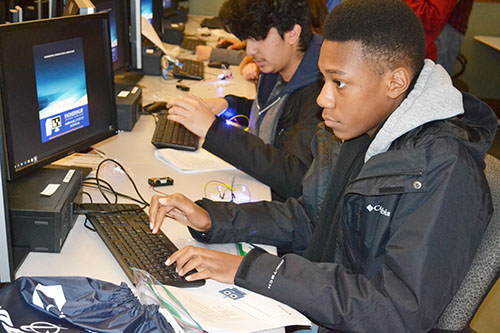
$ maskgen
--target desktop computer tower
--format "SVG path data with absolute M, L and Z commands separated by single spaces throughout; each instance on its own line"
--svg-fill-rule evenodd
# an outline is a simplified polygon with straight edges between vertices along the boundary
M 117 109 L 117 113 L 118 129 L 125 131 L 131 131 L 140 116 L 142 109 L 142 90 L 140 87 L 136 86 L 123 85 L 115 83 L 116 105 Z
M 145 75 L 160 76 L 162 75 L 162 64 L 161 66 L 162 51 L 155 47 L 145 46 L 143 48 L 143 70 Z
M 45 167 L 30 175 L 7 183 L 7 188 L 10 218 L 11 223 L 12 241 L 14 247 L 29 249 L 30 251 L 59 253 L 70 230 L 76 221 L 77 215 L 73 215 L 73 203 L 82 203 L 81 189 L 82 179 L 82 170 L 74 169 L 73 174 L 69 178 L 69 169 Z M 41 194 L 48 185 L 59 184 L 57 190 L 50 196 Z

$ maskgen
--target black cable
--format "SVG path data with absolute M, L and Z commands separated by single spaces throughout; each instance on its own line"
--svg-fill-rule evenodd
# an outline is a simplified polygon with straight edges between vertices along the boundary
M 88 192 L 82 191 L 82 195 L 84 194 L 88 196 L 89 198 L 90 203 L 93 203 L 93 201 L 92 197 Z M 83 185 L 83 182 L 82 183 Z
M 102 164 L 108 161 L 110 161 L 114 163 L 120 167 L 123 171 L 130 181 L 134 189 L 139 197 L 142 201 L 143 203 L 148 205 L 148 202 L 143 198 L 138 189 L 135 183 L 124 167 L 118 162 L 112 159 L 106 159 L 102 161 L 101 161 L 97 167 L 96 172 L 96 176 L 97 182 L 99 182 L 99 178 L 98 175 L 100 168 Z M 99 188 L 100 192 L 102 190 Z M 98 184 L 99 187 L 101 186 Z
M 149 204 L 149 203 L 142 202 L 142 201 L 136 198 L 134 198 L 130 196 L 119 192 L 113 191 L 113 194 L 133 201 L 139 204 L 145 205 L 144 208 L 150 205 Z M 90 188 L 97 188 L 97 185 L 92 183 L 84 183 L 83 185 Z M 104 188 L 103 190 L 108 192 L 112 192 L 108 189 Z M 93 186 L 94 185 L 96 186 Z
M 103 180 L 100 180 L 98 176 L 101 165 L 106 161 L 110 160 L 109 159 L 105 159 L 99 163 L 96 169 L 96 176 L 95 178 L 97 183 L 98 189 L 102 196 L 103 196 L 107 203 L 112 203 L 104 193 L 101 188 L 100 181 L 102 181 L 106 183 L 111 187 L 108 183 Z M 115 203 L 117 202 L 117 198 L 115 195 Z
M 109 192 L 115 195 L 115 203 L 117 203 L 118 197 L 115 193 L 117 192 L 113 189 L 113 188 L 110 183 L 103 179 L 97 179 L 97 177 L 90 177 L 85 179 L 82 183 L 84 185 L 88 183 L 88 180 L 94 180 L 97 187 L 100 191 L 103 196 L 108 203 L 110 203 L 109 199 L 103 194 L 101 190 L 102 186 L 100 186 L 99 182 L 103 182 L 108 188 L 108 192 Z

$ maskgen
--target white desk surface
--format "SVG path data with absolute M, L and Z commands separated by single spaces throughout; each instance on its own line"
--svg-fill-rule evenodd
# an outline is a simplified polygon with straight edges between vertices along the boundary
M 478 36 L 474 36 L 474 39 L 484 44 L 489 46 L 498 51 L 500 51 L 500 36 L 494 36 L 476 35 Z

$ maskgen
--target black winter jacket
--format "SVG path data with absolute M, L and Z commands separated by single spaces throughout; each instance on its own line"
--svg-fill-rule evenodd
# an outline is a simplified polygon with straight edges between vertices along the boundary
M 291 196 L 300 197 L 302 178 L 308 169 L 312 161 L 310 145 L 318 123 L 322 121 L 320 108 L 316 103 L 316 99 L 321 89 L 323 82 L 317 65 L 322 38 L 316 34 L 309 46 L 299 67 L 290 81 L 280 94 L 273 99 L 267 99 L 276 82 L 278 74 L 263 74 L 258 85 L 258 96 L 256 101 L 234 96 L 226 96 L 230 106 L 240 114 L 249 115 L 252 107 L 261 110 L 265 109 L 273 104 L 277 98 L 286 98 L 277 126 L 275 138 L 273 144 L 266 144 L 260 137 L 231 126 L 226 126 L 224 119 L 216 119 L 210 128 L 204 141 L 203 148 L 216 155 L 270 187 L 275 200 L 283 200 Z
M 242 241 L 274 245 L 279 248 L 292 249 L 296 254 L 288 254 L 280 258 L 258 249 L 252 250 L 244 259 L 235 277 L 236 284 L 283 302 L 299 310 L 320 326 L 320 331 L 341 330 L 352 332 L 425 332 L 431 329 L 457 290 L 469 267 L 492 213 L 491 197 L 484 175 L 484 156 L 491 145 L 497 125 L 495 116 L 485 104 L 469 96 L 464 96 L 465 114 L 461 121 L 457 118 L 430 120 L 413 128 L 395 139 L 385 151 L 378 152 L 366 161 L 357 177 L 347 185 L 342 201 L 342 234 L 341 263 L 317 263 L 309 261 L 299 255 L 305 250 L 312 235 L 340 145 L 334 138 L 330 130 L 321 126 L 313 149 L 315 160 L 303 182 L 304 194 L 301 199 L 290 198 L 285 202 L 262 202 L 239 205 L 212 202 L 206 199 L 199 203 L 207 209 L 212 220 L 212 229 L 206 235 L 190 231 L 200 241 L 217 243 Z M 417 110 L 435 117 L 433 108 L 435 104 L 431 100 L 428 110 Z M 376 135 L 384 135 L 384 127 Z M 445 104 L 453 104 L 450 100 L 444 100 Z

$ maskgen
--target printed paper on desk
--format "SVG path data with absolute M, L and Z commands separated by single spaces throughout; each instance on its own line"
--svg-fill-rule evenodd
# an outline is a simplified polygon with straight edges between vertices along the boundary
M 219 283 L 213 280 L 208 280 L 204 286 L 199 288 L 180 288 L 165 286 L 181 303 L 188 310 L 190 314 L 204 330 L 212 333 L 217 332 L 226 332 L 243 333 L 274 329 L 291 325 L 299 325 L 308 326 L 312 323 L 303 315 L 287 305 L 237 286 Z
M 167 148 L 155 150 L 155 156 L 161 161 L 171 166 L 182 173 L 192 173 L 225 170 L 232 170 L 236 168 L 218 157 L 203 149 L 199 149 L 196 151 L 186 151 Z

